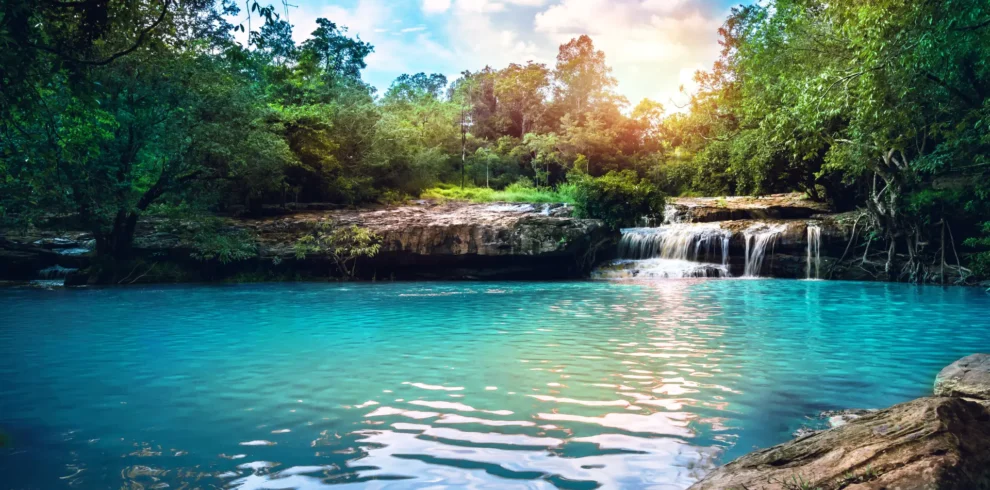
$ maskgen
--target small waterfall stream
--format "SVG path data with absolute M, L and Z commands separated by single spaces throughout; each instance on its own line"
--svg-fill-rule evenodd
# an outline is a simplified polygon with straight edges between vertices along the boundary
M 706 277 L 728 277 L 729 243 L 732 233 L 715 223 L 673 223 L 654 228 L 633 228 L 624 230 L 618 249 L 619 260 L 609 268 L 596 271 L 596 278 L 652 277 L 663 278 Z
M 821 238 L 821 226 L 810 224 L 807 227 L 807 248 L 806 271 L 806 279 L 820 279 L 820 268 L 821 258 L 820 254 Z M 811 274 L 814 270 L 814 275 Z
M 725 277 L 815 279 L 822 278 L 822 256 L 834 252 L 830 238 L 849 232 L 840 225 L 821 218 L 827 215 L 824 205 L 798 195 L 773 195 L 759 197 L 702 198 L 674 198 L 665 208 L 662 223 L 652 226 L 648 220 L 641 220 L 644 226 L 624 229 L 616 250 L 616 259 L 592 272 L 592 276 L 599 279 Z M 824 233 L 827 241 L 821 241 Z
M 640 228 L 624 230 L 619 246 L 619 257 L 626 259 L 644 259 L 657 258 L 683 260 L 699 262 L 714 262 L 717 257 L 719 263 L 726 265 L 728 257 L 728 244 L 732 233 L 715 224 L 703 223 L 701 224 L 679 224 L 667 225 L 657 228 Z
M 760 224 L 749 228 L 743 232 L 745 243 L 745 260 L 744 277 L 759 277 L 762 270 L 767 248 L 770 247 L 772 255 L 772 249 L 778 237 L 785 229 L 784 225 L 774 224 L 772 225 Z
M 76 271 L 78 269 L 72 268 L 68 268 L 57 265 L 52 266 L 38 271 L 38 275 L 39 279 L 30 282 L 31 284 L 43 287 L 60 287 L 64 285 L 65 280 L 69 273 Z
M 668 213 L 665 224 L 654 228 L 630 228 L 622 230 L 622 236 L 617 251 L 618 259 L 594 271 L 593 277 L 601 279 L 654 278 L 690 278 L 694 277 L 723 278 L 732 277 L 730 270 L 730 244 L 735 233 L 737 246 L 744 246 L 742 277 L 759 277 L 763 275 L 768 256 L 772 260 L 778 241 L 788 229 L 788 223 L 756 221 L 737 223 L 733 226 L 725 222 L 682 222 L 676 214 Z M 808 251 L 808 274 L 814 273 L 817 278 L 818 242 L 814 242 L 814 249 Z M 809 241 L 812 233 L 817 237 L 821 230 L 812 232 L 809 227 Z

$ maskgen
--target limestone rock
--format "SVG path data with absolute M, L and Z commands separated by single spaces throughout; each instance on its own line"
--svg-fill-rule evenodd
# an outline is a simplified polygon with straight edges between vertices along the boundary
M 667 219 L 675 221 L 708 222 L 736 220 L 797 219 L 809 218 L 814 215 L 827 212 L 827 205 L 813 201 L 798 193 L 778 194 L 759 197 L 748 196 L 675 198 L 671 199 Z
M 990 400 L 990 354 L 973 354 L 956 361 L 943 369 L 936 377 L 934 390 L 935 396 L 950 396 L 974 398 L 981 400 Z
M 876 490 L 990 489 L 990 412 L 981 404 L 960 398 L 930 397 L 905 403 L 855 419 L 837 428 L 798 439 L 744 456 L 714 471 L 690 488 L 694 490 L 737 489 L 760 490 L 786 490 L 798 488 Z
M 353 209 L 295 213 L 287 216 L 232 220 L 232 226 L 248 228 L 258 238 L 262 257 L 270 262 L 272 257 L 280 257 L 287 265 L 295 262 L 292 244 L 321 220 L 331 220 L 339 224 L 364 226 L 381 237 L 381 249 L 375 257 L 360 259 L 359 273 L 371 278 L 430 279 L 484 278 L 491 279 L 554 279 L 582 277 L 599 261 L 606 259 L 607 251 L 618 239 L 618 232 L 608 229 L 600 220 L 578 219 L 569 216 L 573 208 L 567 205 L 502 203 L 480 204 L 461 202 L 440 203 L 423 201 L 397 207 Z M 299 270 L 325 271 L 326 267 L 316 264 L 295 263 Z M 320 257 L 306 259 L 318 263 Z

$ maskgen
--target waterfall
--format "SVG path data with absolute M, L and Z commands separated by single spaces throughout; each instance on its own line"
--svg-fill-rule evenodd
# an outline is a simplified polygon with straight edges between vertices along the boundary
M 656 228 L 633 228 L 624 230 L 619 245 L 619 257 L 623 259 L 668 259 L 686 261 L 719 263 L 725 267 L 728 263 L 729 242 L 732 232 L 722 229 L 717 223 L 685 224 L 666 225 Z
M 821 232 L 820 226 L 809 224 L 807 227 L 807 245 L 806 276 L 807 279 L 820 279 L 820 254 Z M 814 276 L 811 274 L 814 269 Z
M 77 270 L 78 269 L 72 268 L 68 268 L 57 265 L 39 270 L 38 273 L 40 278 L 49 280 L 54 279 L 65 278 L 68 274 Z
M 669 204 L 667 204 L 664 209 L 663 222 L 665 225 L 682 223 L 684 221 L 684 217 L 680 213 L 677 206 Z
M 619 260 L 610 265 L 595 272 L 595 277 L 603 279 L 646 278 L 729 277 L 728 263 L 731 232 L 723 229 L 716 223 L 673 223 L 654 228 L 639 228 L 623 229 L 618 249 Z M 668 218 L 675 215 L 667 214 Z
M 57 265 L 39 270 L 38 275 L 40 279 L 31 281 L 31 284 L 38 286 L 49 288 L 54 287 L 60 287 L 64 285 L 65 279 L 69 273 L 74 272 L 79 269 L 72 268 L 68 268 Z
M 749 277 L 759 277 L 762 270 L 767 247 L 769 244 L 772 253 L 772 248 L 780 234 L 784 231 L 785 226 L 780 224 L 758 224 L 750 227 L 743 232 L 745 244 L 745 263 L 744 276 Z

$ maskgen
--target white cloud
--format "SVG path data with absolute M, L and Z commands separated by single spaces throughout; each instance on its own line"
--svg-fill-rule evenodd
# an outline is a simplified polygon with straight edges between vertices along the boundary
M 427 13 L 441 13 L 446 11 L 450 8 L 451 4 L 451 0 L 423 0 L 422 7 L 423 11 Z
M 690 3 L 690 0 L 645 0 L 640 4 L 644 9 L 656 12 L 665 13 L 672 13 Z
M 505 4 L 499 1 L 485 0 L 457 0 L 456 7 L 459 11 L 465 12 L 487 13 L 505 11 Z
M 487 66 L 500 68 L 512 63 L 524 63 L 531 60 L 544 62 L 553 58 L 556 48 L 542 41 L 542 37 L 527 33 L 511 23 L 511 19 L 505 14 L 496 14 L 490 2 L 486 4 L 485 0 L 458 0 L 456 8 L 447 24 L 447 35 L 453 51 L 462 64 L 459 69 L 477 70 Z
M 400 74 L 436 70 L 446 64 L 454 62 L 451 51 L 432 38 L 425 25 L 399 28 L 403 22 L 401 7 L 388 0 L 359 0 L 351 9 L 336 5 L 318 7 L 303 6 L 290 12 L 294 26 L 293 37 L 299 43 L 305 40 L 316 27 L 316 18 L 323 17 L 348 28 L 348 35 L 357 36 L 374 46 L 374 51 L 366 57 L 367 67 L 365 79 L 373 72 L 378 75 L 375 81 L 383 91 L 391 79 Z
M 618 89 L 634 105 L 643 97 L 650 97 L 671 108 L 685 99 L 679 92 L 680 85 L 693 91 L 693 72 L 698 69 L 708 69 L 718 55 L 717 30 L 729 12 L 713 0 L 424 0 L 408 3 L 391 0 L 358 0 L 346 8 L 338 5 L 318 6 L 300 2 L 301 7 L 290 11 L 296 42 L 303 42 L 316 27 L 315 18 L 324 17 L 349 28 L 349 32 L 374 45 L 375 50 L 367 59 L 366 79 L 373 80 L 383 90 L 397 74 L 421 72 L 458 73 L 463 70 L 478 70 L 487 65 L 499 69 L 511 63 L 540 62 L 553 66 L 559 45 L 582 34 L 590 35 L 598 49 L 603 50 L 619 84 Z
M 534 25 L 537 31 L 561 44 L 582 34 L 589 34 L 597 48 L 602 50 L 619 83 L 619 89 L 634 105 L 645 96 L 672 107 L 684 97 L 678 92 L 682 84 L 686 90 L 694 90 L 693 84 L 684 82 L 684 72 L 693 74 L 695 70 L 710 67 L 719 54 L 717 30 L 724 20 L 724 12 L 711 8 L 702 0 L 647 0 L 640 2 L 603 2 L 591 0 L 564 0 L 534 15 Z

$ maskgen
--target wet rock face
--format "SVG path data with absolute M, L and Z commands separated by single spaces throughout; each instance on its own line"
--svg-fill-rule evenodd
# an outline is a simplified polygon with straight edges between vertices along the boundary
M 696 490 L 735 489 L 786 490 L 799 488 L 880 490 L 977 489 L 990 488 L 990 412 L 981 404 L 960 398 L 930 397 L 915 400 L 855 419 L 837 428 L 815 434 L 744 456 L 714 471 L 690 488 Z
M 990 400 L 990 354 L 974 354 L 958 360 L 942 370 L 936 377 L 934 391 L 936 396 L 947 396 L 972 398 L 982 400 Z

